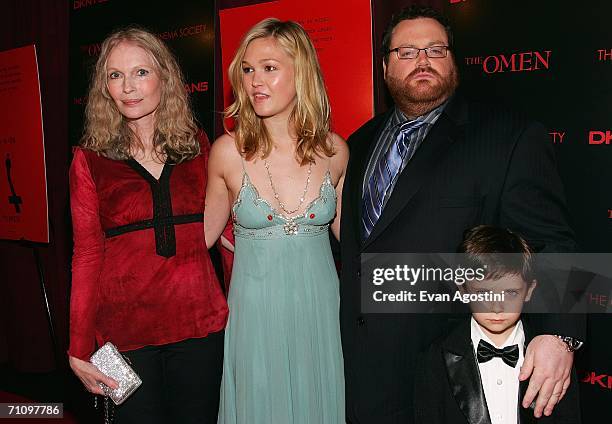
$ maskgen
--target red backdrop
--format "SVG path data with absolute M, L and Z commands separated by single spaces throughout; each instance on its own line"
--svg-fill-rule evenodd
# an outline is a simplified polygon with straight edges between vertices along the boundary
M 370 0 L 354 0 L 351 5 L 350 20 L 346 15 L 346 5 L 339 2 L 330 2 L 326 0 L 312 0 L 308 2 L 298 2 L 290 0 L 281 0 L 257 5 L 220 10 L 221 46 L 224 102 L 227 107 L 232 101 L 231 88 L 228 80 L 227 69 L 244 34 L 256 23 L 267 17 L 275 17 L 282 20 L 294 20 L 301 24 L 309 34 L 317 51 L 331 104 L 333 130 L 346 138 L 364 122 L 373 116 L 372 64 Z M 360 96 L 355 96 L 353 90 L 347 90 L 346 87 L 358 88 Z

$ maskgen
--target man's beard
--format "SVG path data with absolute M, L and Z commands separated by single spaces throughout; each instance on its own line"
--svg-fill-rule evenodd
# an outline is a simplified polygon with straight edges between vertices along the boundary
M 452 95 L 458 85 L 457 67 L 453 66 L 448 76 L 443 78 L 436 70 L 428 66 L 417 68 L 404 79 L 400 79 L 389 76 L 385 80 L 390 93 L 395 102 L 396 106 L 406 115 L 410 117 L 420 116 L 428 112 L 441 104 Z M 418 82 L 414 85 L 413 80 L 415 76 L 424 71 L 429 73 L 438 78 L 434 81 L 430 80 L 425 80 Z

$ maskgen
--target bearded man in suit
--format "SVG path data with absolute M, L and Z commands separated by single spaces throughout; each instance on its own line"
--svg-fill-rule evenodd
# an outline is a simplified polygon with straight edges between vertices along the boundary
M 342 275 L 341 280 L 341 323 L 345 370 L 348 421 L 353 424 L 414 423 L 413 386 L 417 356 L 442 332 L 448 317 L 422 314 L 366 314 L 361 312 L 361 253 L 433 252 L 454 252 L 466 230 L 480 224 L 488 224 L 510 229 L 524 237 L 536 252 L 568 252 L 574 249 L 573 233 L 569 227 L 562 185 L 555 166 L 554 155 L 544 128 L 516 113 L 468 102 L 455 93 L 458 83 L 458 74 L 453 55 L 452 31 L 444 17 L 428 7 L 409 7 L 394 16 L 383 38 L 384 79 L 396 106 L 361 126 L 348 140 L 351 151 L 343 192 L 341 226 Z M 549 415 L 567 390 L 574 351 L 585 334 L 575 318 L 555 316 L 537 316 L 536 335 L 528 345 L 520 377 L 531 381 L 521 404 L 528 406 L 535 400 L 534 416 Z

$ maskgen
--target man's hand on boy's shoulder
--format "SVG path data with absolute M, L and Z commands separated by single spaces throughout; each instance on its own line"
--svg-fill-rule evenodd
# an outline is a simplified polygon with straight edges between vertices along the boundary
M 523 364 L 519 376 L 520 382 L 529 378 L 529 384 L 522 402 L 523 408 L 528 408 L 535 399 L 534 417 L 540 418 L 543 414 L 547 416 L 551 415 L 556 405 L 564 396 L 570 384 L 570 378 L 574 354 L 568 351 L 566 344 L 557 337 L 552 335 L 541 335 L 534 338 L 527 347 Z

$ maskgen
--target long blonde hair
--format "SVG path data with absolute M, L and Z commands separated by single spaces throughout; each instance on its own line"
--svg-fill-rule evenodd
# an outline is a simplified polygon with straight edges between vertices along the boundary
M 145 50 L 150 56 L 162 82 L 161 100 L 155 112 L 155 127 L 153 141 L 155 152 L 165 154 L 168 160 L 176 163 L 193 158 L 199 154 L 199 144 L 196 136 L 198 129 L 188 99 L 183 76 L 175 58 L 163 41 L 149 31 L 136 27 L 128 27 L 111 33 L 101 45 L 101 51 L 92 75 L 85 113 L 85 127 L 81 142 L 82 146 L 112 159 L 126 159 L 132 156 L 134 146 L 143 147 L 142 142 L 128 125 L 128 121 L 123 117 L 109 93 L 107 85 L 107 60 L 113 48 L 122 42 L 132 42 Z
M 242 63 L 248 45 L 255 39 L 273 37 L 293 60 L 297 99 L 289 118 L 289 124 L 297 135 L 296 158 L 301 165 L 314 161 L 317 154 L 323 154 L 329 157 L 335 155 L 329 138 L 330 124 L 330 106 L 316 52 L 305 30 L 298 24 L 292 21 L 281 21 L 275 18 L 268 18 L 258 23 L 246 33 L 229 67 L 229 79 L 231 83 L 235 100 L 225 111 L 225 118 L 233 118 L 236 124 L 234 131 L 237 148 L 248 160 L 260 153 L 265 159 L 270 153 L 273 146 L 272 140 L 261 118 L 256 115 L 242 81 L 243 76 Z

